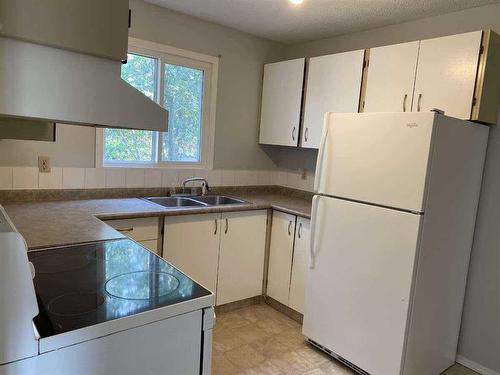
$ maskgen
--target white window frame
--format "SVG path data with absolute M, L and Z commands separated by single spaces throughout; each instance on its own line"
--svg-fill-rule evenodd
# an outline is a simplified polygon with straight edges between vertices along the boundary
M 159 59 L 160 63 L 157 73 L 157 91 L 154 96 L 159 98 L 159 103 L 163 103 L 163 64 L 168 63 L 177 64 L 203 70 L 204 74 L 203 96 L 200 153 L 200 162 L 161 161 L 161 149 L 158 145 L 162 140 L 161 134 L 153 139 L 153 152 L 156 152 L 156 162 L 131 162 L 123 161 L 105 162 L 104 157 L 104 129 L 96 128 L 96 167 L 154 168 L 213 169 L 216 106 L 219 58 L 157 43 L 129 37 L 129 52 Z

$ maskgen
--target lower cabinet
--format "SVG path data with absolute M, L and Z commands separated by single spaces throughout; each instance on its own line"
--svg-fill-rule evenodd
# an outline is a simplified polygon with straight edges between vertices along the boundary
M 261 295 L 262 291 L 267 217 L 267 210 L 235 212 L 219 214 L 208 214 L 165 217 L 163 257 L 189 276 L 216 294 L 216 304 L 219 305 L 243 299 Z
M 223 304 L 256 296 L 262 295 L 266 232 L 267 216 L 267 211 L 247 211 L 247 212 L 222 213 L 222 220 L 219 262 L 217 296 L 217 304 Z
M 305 285 L 308 263 L 310 236 L 310 220 L 305 218 L 295 216 L 277 211 L 273 211 L 273 216 L 267 282 L 267 289 L 266 294 L 270 297 L 287 306 L 301 313 L 304 313 L 305 295 Z
M 211 291 L 216 292 L 217 282 L 217 275 L 219 252 L 220 226 L 220 214 L 201 214 L 199 215 L 167 216 L 165 220 L 163 251 L 163 257 L 190 277 Z
M 127 219 L 109 220 L 105 222 L 124 235 L 138 242 L 145 247 L 158 255 L 159 222 L 157 217 L 147 217 L 145 218 L 137 218 Z
M 288 305 L 289 301 L 289 294 L 294 241 L 296 216 L 284 213 L 278 211 L 274 211 L 272 221 L 271 237 L 269 259 L 267 287 L 267 295 L 271 297 L 284 305 Z
M 308 268 L 308 264 L 310 244 L 310 220 L 302 217 L 298 217 L 293 256 L 289 300 L 289 307 L 303 314 L 304 313 L 305 299 L 305 291 L 306 277 Z

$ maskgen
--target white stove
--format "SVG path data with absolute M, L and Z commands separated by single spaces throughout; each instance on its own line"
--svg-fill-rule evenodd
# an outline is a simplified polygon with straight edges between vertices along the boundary
M 0 375 L 30 374 L 73 375 L 93 374 L 120 375 L 151 374 L 174 375 L 210 375 L 212 329 L 214 323 L 213 294 L 193 281 L 161 258 L 129 239 L 122 239 L 27 252 L 26 244 L 0 205 Z M 30 268 L 30 260 L 34 267 L 34 278 Z

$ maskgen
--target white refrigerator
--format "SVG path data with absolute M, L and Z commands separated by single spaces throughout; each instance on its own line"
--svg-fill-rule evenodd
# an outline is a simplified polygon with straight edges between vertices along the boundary
M 362 374 L 381 375 L 437 375 L 453 364 L 455 360 L 467 274 L 481 184 L 489 127 L 430 112 L 426 113 L 396 113 L 326 114 L 322 139 L 318 156 L 312 214 L 310 267 L 307 283 L 303 333 L 309 341 Z

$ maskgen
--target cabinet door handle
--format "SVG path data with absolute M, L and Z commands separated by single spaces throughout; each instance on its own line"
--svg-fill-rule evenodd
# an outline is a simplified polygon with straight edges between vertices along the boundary
M 296 127 L 294 126 L 292 130 L 292 140 L 295 141 L 295 135 Z
M 308 127 L 306 127 L 304 134 L 304 141 L 307 142 L 308 142 Z
M 298 238 L 300 239 L 301 237 L 302 223 L 299 223 L 298 234 Z
M 225 229 L 224 233 L 227 234 L 228 230 L 228 220 L 229 219 L 225 218 Z
M 215 235 L 216 235 L 218 230 L 218 226 L 217 219 L 214 220 L 215 226 L 214 236 Z
M 288 235 L 290 236 L 291 235 L 291 231 L 292 221 L 289 221 L 288 230 Z
M 133 227 L 129 227 L 127 228 L 116 228 L 117 231 L 122 232 L 132 232 L 134 228 Z
M 420 112 L 421 110 L 421 104 L 422 94 L 419 94 L 418 98 L 417 107 L 417 112 Z
M 406 104 L 408 95 L 406 94 L 404 95 L 403 104 L 403 112 L 406 112 Z

